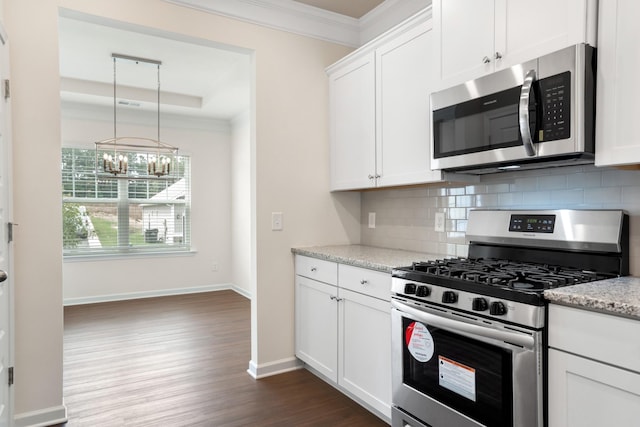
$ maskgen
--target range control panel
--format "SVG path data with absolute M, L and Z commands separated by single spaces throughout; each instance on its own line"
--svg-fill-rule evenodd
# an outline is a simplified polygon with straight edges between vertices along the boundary
M 553 233 L 555 227 L 556 219 L 556 215 L 529 215 L 513 214 L 510 219 L 509 228 L 509 232 L 524 232 L 547 233 Z

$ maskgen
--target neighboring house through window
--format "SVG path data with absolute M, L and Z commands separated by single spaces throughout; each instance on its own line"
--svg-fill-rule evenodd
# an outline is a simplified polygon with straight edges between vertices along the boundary
M 174 172 L 171 177 L 147 178 L 145 174 L 149 153 L 128 153 L 130 173 L 128 177 L 114 176 L 96 172 L 96 151 L 91 149 L 62 148 L 63 237 L 64 256 L 135 253 L 145 253 L 190 250 L 190 158 L 178 155 L 174 161 Z

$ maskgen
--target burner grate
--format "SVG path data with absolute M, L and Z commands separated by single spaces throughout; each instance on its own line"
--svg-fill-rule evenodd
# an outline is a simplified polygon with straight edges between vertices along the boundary
M 493 286 L 510 288 L 515 290 L 538 291 L 598 280 L 615 276 L 589 271 L 581 270 L 555 265 L 539 264 L 488 258 L 454 258 L 430 261 L 414 262 L 410 268 L 414 271 L 423 273 L 428 276 L 439 276 Z

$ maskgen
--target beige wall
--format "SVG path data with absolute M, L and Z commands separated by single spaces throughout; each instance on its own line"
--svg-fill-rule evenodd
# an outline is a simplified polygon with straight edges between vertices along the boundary
M 229 227 L 231 212 L 229 208 L 231 167 L 230 162 L 231 129 L 228 122 L 197 119 L 190 119 L 164 114 L 161 121 L 163 140 L 179 146 L 181 154 L 191 156 L 192 227 L 192 253 L 179 255 L 133 256 L 127 258 L 75 259 L 65 259 L 63 266 L 63 300 L 65 304 L 82 303 L 172 293 L 202 291 L 221 286 L 228 286 L 231 281 L 231 233 Z M 94 149 L 93 141 L 113 136 L 113 110 L 109 108 L 94 108 L 66 103 L 62 107 L 62 145 L 80 148 Z M 157 117 L 153 114 L 134 114 L 125 111 L 119 113 L 118 128 L 122 135 L 155 135 Z M 218 266 L 216 272 L 211 268 L 214 263 Z
M 252 302 L 253 322 L 252 362 L 258 367 L 293 357 L 293 267 L 290 247 L 298 245 L 357 242 L 359 238 L 359 194 L 331 195 L 328 191 L 327 80 L 323 69 L 349 52 L 347 48 L 180 7 L 157 0 L 56 0 L 5 0 L 5 22 L 11 41 L 12 54 L 15 193 L 15 221 L 20 224 L 15 248 L 16 272 L 16 361 L 15 413 L 25 419 L 36 411 L 52 411 L 62 404 L 62 280 L 60 186 L 59 152 L 60 148 L 60 117 L 57 30 L 58 6 L 115 20 L 238 46 L 255 51 L 255 119 L 252 142 L 254 199 L 252 209 L 255 215 L 256 291 Z M 270 228 L 271 211 L 284 212 L 284 231 L 272 232 Z

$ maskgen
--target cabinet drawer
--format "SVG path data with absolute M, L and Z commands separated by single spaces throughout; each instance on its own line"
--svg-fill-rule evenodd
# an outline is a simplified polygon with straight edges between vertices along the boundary
M 340 264 L 339 267 L 339 287 L 375 297 L 384 300 L 390 300 L 391 286 L 391 274 L 372 270 Z
M 298 275 L 313 279 L 319 281 L 334 285 L 337 285 L 337 264 L 333 262 L 318 259 L 299 255 L 296 255 L 295 260 L 295 273 Z
M 640 373 L 640 342 L 637 338 L 640 334 L 640 321 L 576 308 L 550 304 L 549 309 L 549 346 L 555 348 L 607 363 Z

